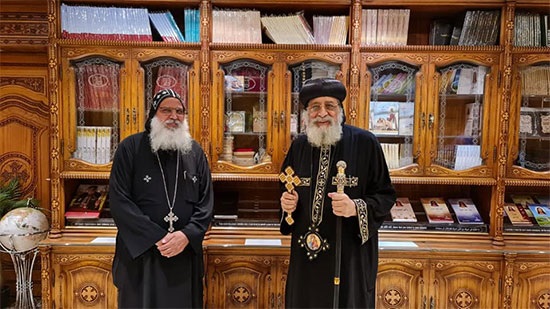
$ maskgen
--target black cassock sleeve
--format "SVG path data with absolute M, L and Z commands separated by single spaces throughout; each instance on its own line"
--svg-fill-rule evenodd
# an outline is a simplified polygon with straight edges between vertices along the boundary
M 193 213 L 189 221 L 182 230 L 182 231 L 188 238 L 193 249 L 197 253 L 202 252 L 202 241 L 211 221 L 213 213 L 213 191 L 211 178 L 211 174 L 205 154 L 195 142 L 193 146 L 192 156 L 195 161 L 191 163 L 196 166 L 196 172 L 200 175 L 199 179 L 200 179 L 198 191 L 198 200 L 193 202 Z

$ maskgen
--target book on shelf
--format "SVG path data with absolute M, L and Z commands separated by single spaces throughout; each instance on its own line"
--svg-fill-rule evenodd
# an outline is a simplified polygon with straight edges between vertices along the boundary
M 429 45 L 449 45 L 450 43 L 453 27 L 453 25 L 446 20 L 441 19 L 437 19 L 432 21 L 430 28 L 429 39 Z
M 113 218 L 103 217 L 98 217 L 100 218 L 88 219 L 66 218 L 67 225 L 72 226 L 86 226 L 91 227 L 89 226 L 106 227 L 115 227 L 116 225 Z
M 535 116 L 536 108 L 522 107 L 520 110 L 520 116 L 519 131 L 520 135 L 527 136 L 533 136 L 537 135 L 536 120 L 536 114 Z
M 262 43 L 262 30 L 260 12 L 256 10 L 236 10 L 214 9 L 212 11 L 212 42 L 217 43 Z
M 520 71 L 521 81 L 521 92 L 522 96 L 547 96 L 550 91 L 550 85 L 546 82 L 550 73 L 550 67 L 540 65 L 542 66 L 531 66 L 527 68 Z M 526 107 L 522 107 L 522 111 L 523 109 Z
M 538 134 L 543 137 L 547 137 L 550 136 L 550 108 L 538 108 L 535 112 L 537 127 Z
M 402 45 L 407 45 L 410 14 L 410 9 L 362 9 L 362 38 L 361 42 L 365 45 L 387 45 L 391 46 Z
M 457 45 L 466 46 L 479 46 L 494 45 L 498 43 L 498 38 L 500 27 L 500 10 L 468 10 L 465 15 L 459 40 Z
M 200 42 L 200 10 L 192 8 L 186 8 L 184 11 L 184 27 L 185 37 L 188 42 Z M 248 21 L 249 23 L 253 23 L 255 21 Z M 258 22 L 255 23 L 258 24 Z M 255 18 L 258 19 L 260 18 Z
M 398 109 L 399 113 L 398 130 L 399 135 L 404 136 L 412 136 L 414 129 L 414 110 L 415 106 L 414 102 L 401 102 Z
M 372 101 L 370 105 L 370 126 L 369 130 L 375 134 L 379 134 L 398 135 L 399 131 L 399 102 Z
M 260 18 L 262 26 L 265 31 L 265 34 L 276 44 L 315 44 L 314 36 L 311 28 L 304 16 L 303 12 L 299 12 L 295 14 L 275 16 L 263 16 Z
M 470 137 L 476 137 L 480 135 L 481 121 L 481 104 L 477 102 L 469 103 L 465 104 L 465 122 L 463 135 Z
M 110 40 L 111 41 L 152 41 L 152 36 L 147 9 L 143 8 L 100 7 L 81 5 L 73 5 L 61 4 L 61 17 L 62 37 L 68 39 Z
M 113 127 L 81 126 L 77 126 L 76 135 L 77 143 L 75 152 L 73 154 L 73 158 L 78 159 L 95 164 L 106 164 L 110 162 L 112 151 L 111 142 Z
M 536 204 L 536 203 L 533 198 L 529 195 L 525 194 L 512 194 L 510 197 L 515 204 L 522 206 L 522 207 L 529 217 L 532 218 L 534 217 L 532 212 L 531 211 L 528 206 L 530 204 Z
M 348 16 L 313 16 L 313 34 L 316 44 L 330 44 L 345 45 L 347 40 L 348 34 Z
M 65 212 L 65 218 L 70 219 L 95 219 L 99 218 L 107 199 L 108 195 L 108 185 L 80 184 L 77 189 Z
M 457 223 L 437 224 L 427 224 L 424 222 L 404 222 L 384 221 L 381 227 L 382 230 L 395 231 L 425 231 L 448 232 L 462 232 L 483 233 L 488 233 L 488 228 L 487 224 L 480 224 L 466 225 Z
M 149 12 L 149 18 L 151 22 L 163 41 L 168 42 L 185 42 L 185 39 L 181 31 L 177 25 L 170 11 L 163 11 L 161 12 Z
M 512 225 L 521 226 L 532 226 L 533 224 L 532 220 L 529 217 L 522 206 L 514 203 L 504 203 L 504 209 L 507 216 L 512 224 Z
M 460 37 L 462 31 L 462 27 L 460 26 L 455 25 L 452 30 L 449 45 L 458 45 Z
M 421 202 L 424 209 L 429 222 L 430 223 L 454 223 L 452 216 L 449 209 L 446 204 L 444 199 L 439 197 L 435 197 L 431 198 L 420 198 Z
M 483 220 L 474 203 L 470 198 L 452 198 L 447 200 L 452 208 L 456 216 L 458 222 L 462 224 L 482 224 Z
M 244 92 L 244 76 L 240 75 L 239 76 L 235 75 L 225 75 L 225 91 L 228 92 Z
M 227 117 L 227 128 L 229 132 L 236 133 L 243 133 L 245 132 L 246 120 L 246 112 L 244 111 L 229 111 Z
M 380 145 L 384 154 L 387 166 L 390 169 L 395 169 L 399 168 L 400 164 L 399 157 L 400 156 L 399 149 L 400 144 L 388 143 L 380 143 Z
M 463 170 L 474 167 L 482 165 L 481 150 L 481 145 L 456 145 L 455 147 L 454 170 Z
M 549 227 L 550 229 L 550 206 L 543 204 L 529 204 L 528 206 L 532 213 L 533 213 L 535 220 L 539 226 Z
M 401 197 L 397 198 L 395 203 L 391 209 L 391 217 L 393 222 L 417 222 L 417 219 L 411 204 L 407 197 Z
M 541 32 L 542 30 L 541 39 L 541 45 L 543 46 L 550 47 L 550 34 L 549 19 L 550 19 L 549 15 L 542 15 L 541 18 L 541 28 L 542 26 Z
M 530 46 L 535 47 L 542 46 L 546 46 L 547 42 L 546 40 L 545 21 L 544 15 L 538 13 L 518 10 L 514 15 L 514 38 L 513 42 L 514 46 Z

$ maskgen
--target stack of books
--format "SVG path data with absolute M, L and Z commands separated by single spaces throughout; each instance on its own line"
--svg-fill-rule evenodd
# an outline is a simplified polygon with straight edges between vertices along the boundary
M 255 153 L 253 149 L 249 148 L 238 148 L 234 150 L 233 155 L 233 159 L 232 159 L 234 164 L 242 166 L 251 166 L 255 164 L 255 158 L 254 160 Z

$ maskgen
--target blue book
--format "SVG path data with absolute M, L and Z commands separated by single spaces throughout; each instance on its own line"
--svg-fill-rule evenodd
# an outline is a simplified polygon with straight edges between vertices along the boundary
M 476 207 L 473 201 L 469 198 L 460 198 L 458 199 L 448 199 L 448 201 L 456 215 L 458 222 L 462 224 L 483 224 L 483 220 Z

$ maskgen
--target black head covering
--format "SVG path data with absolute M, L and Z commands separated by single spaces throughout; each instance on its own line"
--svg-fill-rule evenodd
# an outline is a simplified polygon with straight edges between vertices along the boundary
M 339 100 L 341 105 L 346 96 L 347 92 L 345 86 L 339 80 L 331 78 L 318 78 L 306 81 L 303 85 L 301 90 L 299 94 L 299 99 L 302 104 L 306 109 L 311 99 L 312 100 L 314 98 L 326 96 L 333 97 Z
M 167 98 L 168 98 L 172 97 L 178 99 L 182 105 L 184 111 L 186 110 L 185 106 L 181 98 L 174 90 L 170 89 L 163 89 L 156 93 L 154 97 L 153 96 L 153 101 L 150 107 L 148 115 L 148 118 L 145 125 L 145 129 L 149 132 L 151 128 L 150 126 L 153 118 L 154 117 L 161 102 Z

